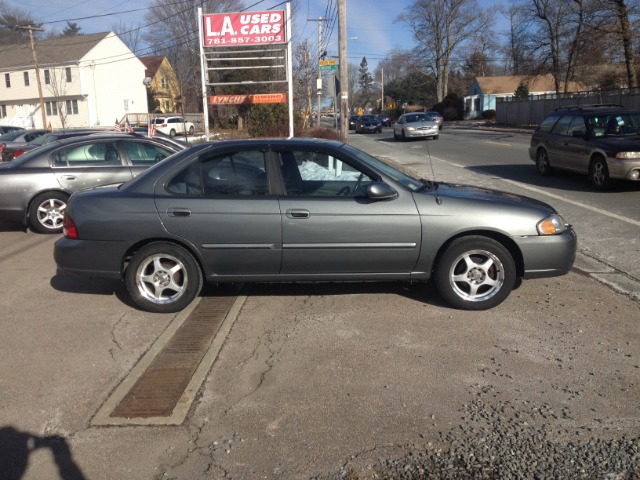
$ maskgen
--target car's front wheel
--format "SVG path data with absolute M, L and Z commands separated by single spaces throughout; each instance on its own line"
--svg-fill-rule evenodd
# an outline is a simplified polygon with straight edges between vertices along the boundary
M 537 151 L 536 156 L 536 166 L 537 170 L 541 175 L 546 176 L 550 175 L 552 170 L 551 167 L 547 151 L 541 148 Z
M 188 130 L 189 135 L 193 135 L 195 130 L 194 131 L 194 126 L 190 126 L 189 131 Z
M 469 236 L 455 239 L 445 251 L 438 262 L 434 278 L 435 285 L 441 296 L 453 307 L 465 310 L 483 310 L 495 307 L 504 301 L 509 295 L 516 283 L 516 269 L 514 260 L 508 250 L 500 243 L 487 237 L 479 236 Z
M 602 156 L 598 155 L 592 159 L 589 169 L 589 181 L 597 190 L 606 190 L 611 186 L 611 182 L 606 161 Z
M 175 129 L 171 129 L 169 133 L 169 135 L 172 139 L 173 138 L 176 136 L 176 131 Z
M 33 230 L 39 233 L 48 233 L 52 234 L 62 232 L 64 214 L 67 205 L 68 197 L 65 193 L 59 192 L 48 192 L 39 195 L 32 201 L 29 207 L 28 217 L 29 225 Z
M 169 243 L 160 242 L 147 245 L 136 252 L 131 259 L 125 273 L 125 283 L 128 291 L 134 302 L 144 310 L 157 313 L 171 313 L 180 311 L 192 302 L 199 293 L 202 287 L 203 279 L 201 270 L 197 262 L 189 252 L 182 247 Z

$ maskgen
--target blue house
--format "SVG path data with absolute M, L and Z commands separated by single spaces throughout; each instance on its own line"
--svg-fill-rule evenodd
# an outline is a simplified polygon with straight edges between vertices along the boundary
M 482 117 L 482 113 L 487 110 L 496 110 L 496 101 L 498 98 L 507 99 L 514 97 L 516 91 L 521 83 L 527 86 L 530 97 L 550 96 L 556 94 L 554 79 L 551 74 L 536 76 L 484 76 L 475 78 L 472 85 L 468 96 L 464 97 L 465 119 Z M 575 82 L 569 82 L 569 87 L 566 91 L 577 91 L 584 90 L 584 87 Z

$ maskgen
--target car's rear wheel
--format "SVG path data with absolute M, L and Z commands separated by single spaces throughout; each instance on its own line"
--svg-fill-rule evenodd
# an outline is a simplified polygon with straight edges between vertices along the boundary
M 192 255 L 182 247 L 169 243 L 159 242 L 147 245 L 136 252 L 133 256 L 125 272 L 125 283 L 128 291 L 134 302 L 144 310 L 157 313 L 171 313 L 180 311 L 192 302 L 201 290 L 203 281 L 202 273 L 198 264 Z
M 609 176 L 608 167 L 605 158 L 599 155 L 598 155 L 592 159 L 589 169 L 589 181 L 597 190 L 607 190 L 611 185 L 611 180 Z
M 63 219 L 67 204 L 68 197 L 65 193 L 59 192 L 49 192 L 38 195 L 32 202 L 29 207 L 28 218 L 29 225 L 35 232 L 52 234 L 62 232 L 63 226 Z
M 547 151 L 541 148 L 537 151 L 536 156 L 536 166 L 537 170 L 541 175 L 546 176 L 550 175 L 552 171 Z
M 516 284 L 516 269 L 514 260 L 508 250 L 500 243 L 487 237 L 479 236 L 469 236 L 457 239 L 452 242 L 443 254 L 438 263 L 434 277 L 436 287 L 441 296 L 453 307 L 465 310 L 483 310 L 495 307 L 506 299 Z

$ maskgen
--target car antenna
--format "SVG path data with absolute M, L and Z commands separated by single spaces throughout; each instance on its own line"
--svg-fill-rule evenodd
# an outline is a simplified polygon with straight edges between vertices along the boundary
M 428 144 L 429 142 L 427 137 L 425 137 L 425 143 L 429 160 L 429 164 L 431 169 L 434 187 L 435 193 L 435 199 L 437 204 L 440 205 L 442 204 L 442 200 L 439 196 L 438 191 L 438 184 L 436 183 L 435 170 L 434 172 L 433 162 L 432 158 L 430 154 L 430 150 Z

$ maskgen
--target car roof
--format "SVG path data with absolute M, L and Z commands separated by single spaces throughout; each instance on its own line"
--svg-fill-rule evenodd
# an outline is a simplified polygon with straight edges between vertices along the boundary
M 619 104 L 578 104 L 576 105 L 569 105 L 556 108 L 552 113 L 565 113 L 569 112 L 582 113 L 598 113 L 614 111 L 632 111 L 627 109 L 623 106 Z

